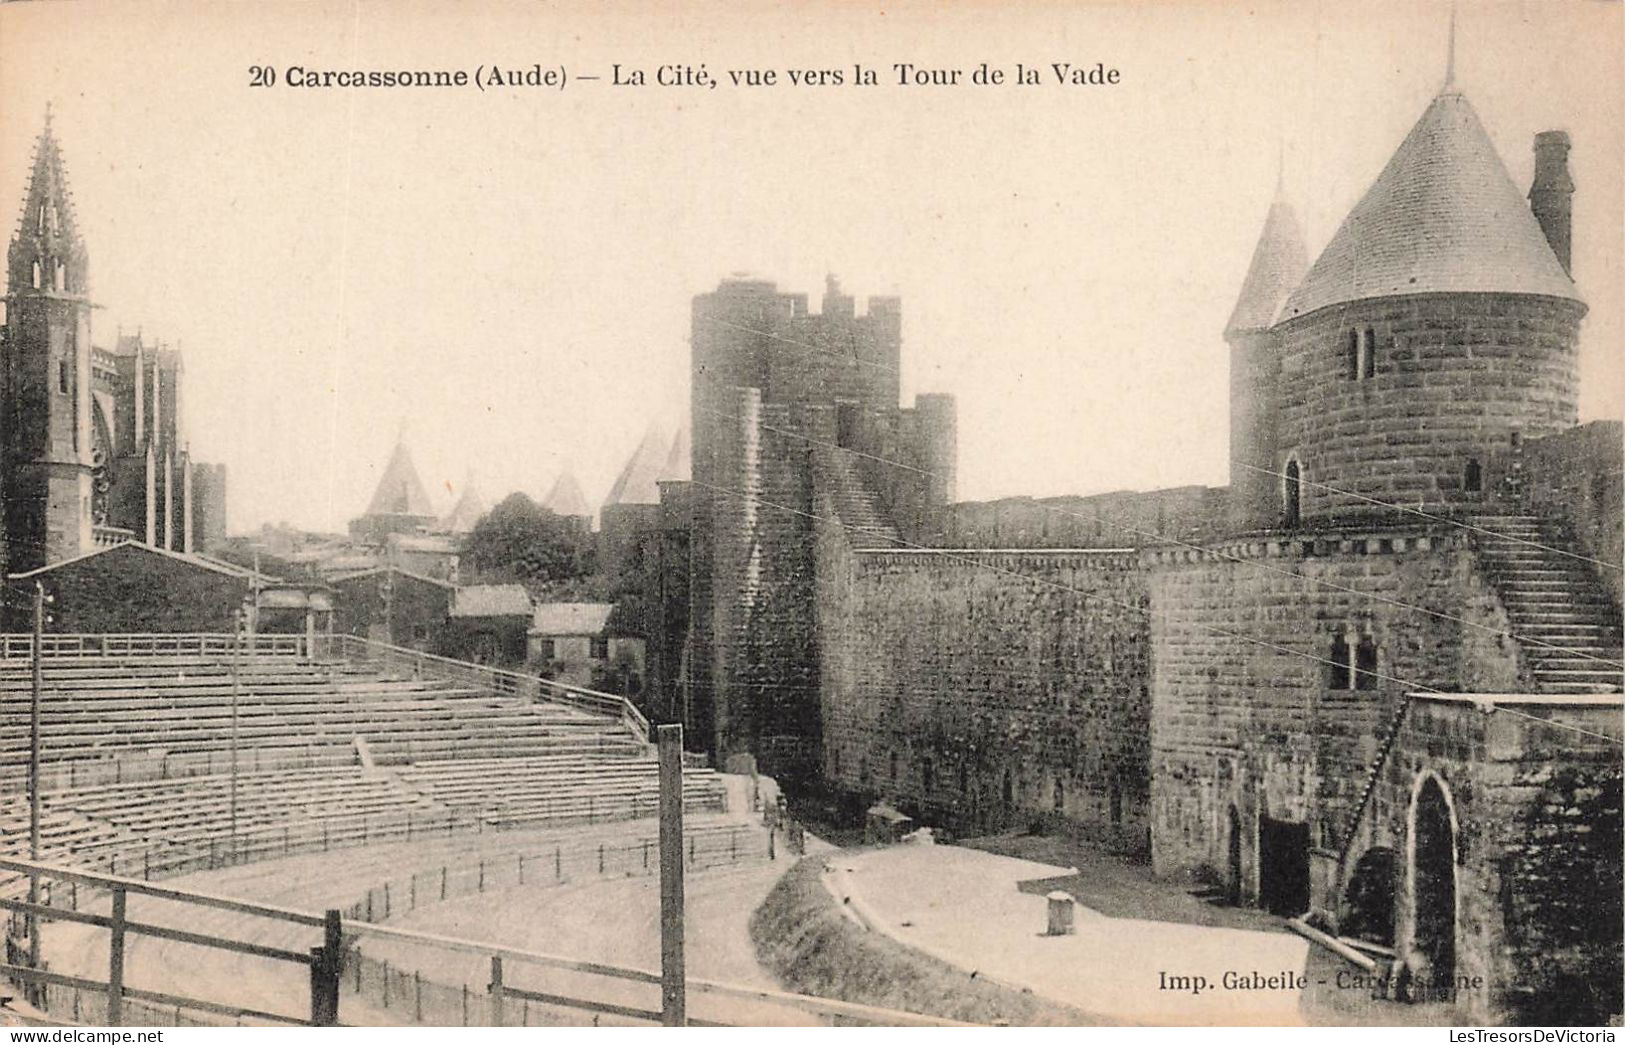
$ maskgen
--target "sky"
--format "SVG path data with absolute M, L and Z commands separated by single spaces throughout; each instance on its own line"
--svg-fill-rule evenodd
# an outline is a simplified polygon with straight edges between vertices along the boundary
M 540 498 L 567 466 L 597 504 L 651 423 L 671 432 L 687 412 L 690 299 L 743 271 L 817 299 L 829 272 L 851 293 L 903 296 L 903 396 L 937 390 L 958 396 L 961 499 L 1226 483 L 1228 351 L 1221 336 L 1280 174 L 1315 256 L 1444 82 L 1450 8 L 1410 3 L 1243 3 L 1030 5 L 889 3 L 542 5 L 387 3 L 217 5 L 0 4 L 0 207 L 21 207 L 30 150 L 50 100 L 89 255 L 95 344 L 136 328 L 185 352 L 187 431 L 195 457 L 228 465 L 231 531 L 277 522 L 335 531 L 364 509 L 396 439 L 403 436 L 443 511 L 469 475 L 489 503 L 517 489 Z M 1590 307 L 1581 348 L 1581 419 L 1619 418 L 1625 397 L 1621 289 L 1624 134 L 1621 5 L 1589 1 L 1461 2 L 1457 6 L 1456 75 L 1520 188 L 1530 181 L 1534 132 L 1565 127 L 1574 138 L 1575 277 Z M 565 88 L 317 89 L 287 86 L 287 69 L 466 69 L 536 65 L 565 72 Z M 703 65 L 720 87 L 616 86 L 616 66 Z M 964 70 L 958 87 L 898 86 L 897 63 Z M 1010 73 L 1018 62 L 1045 72 L 1037 87 L 969 83 L 980 62 Z M 1119 70 L 1117 85 L 1055 85 L 1051 62 Z M 842 69 L 842 86 L 791 86 L 788 68 Z M 726 71 L 770 68 L 778 85 L 735 88 Z M 250 87 L 251 66 L 277 68 L 276 87 Z M 880 74 L 874 87 L 851 84 L 854 62 Z

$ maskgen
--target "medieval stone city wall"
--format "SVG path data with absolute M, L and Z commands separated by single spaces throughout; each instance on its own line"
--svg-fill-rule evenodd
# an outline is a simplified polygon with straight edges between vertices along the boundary
M 1625 442 L 1620 421 L 1596 421 L 1525 443 L 1520 456 L 1520 479 L 1530 511 L 1542 517 L 1559 520 L 1575 541 L 1579 552 L 1616 568 L 1598 568 L 1593 571 L 1618 606 L 1625 603 L 1618 564 L 1625 560 L 1625 530 L 1619 523 L 1625 512 L 1622 502 L 1622 448 Z
M 979 502 L 960 502 L 948 506 L 944 542 L 949 546 L 988 548 L 1135 548 L 1164 539 L 1186 540 L 1210 536 L 1223 529 L 1226 501 L 1224 488 L 1190 486 L 1139 492 L 1119 492 L 1090 496 L 1039 498 L 1021 497 Z
M 1224 878 L 1231 808 L 1240 824 L 1241 890 L 1246 898 L 1258 896 L 1258 825 L 1262 817 L 1307 824 L 1311 846 L 1331 850 L 1343 841 L 1384 731 L 1405 690 L 1425 686 L 1486 692 L 1514 692 L 1528 687 L 1503 607 L 1481 575 L 1464 536 L 1413 529 L 1368 534 L 1326 531 L 1284 539 L 1219 541 L 1203 553 L 1182 548 L 1145 551 L 1151 610 L 1151 747 L 1153 866 L 1158 875 Z M 1370 688 L 1354 688 L 1333 670 L 1334 644 L 1340 634 L 1352 649 L 1367 637 L 1376 649 Z
M 1148 654 L 1144 576 L 1130 553 L 1093 551 L 877 550 L 853 548 L 827 526 L 820 535 L 819 616 L 822 632 L 823 775 L 839 789 L 867 798 L 886 799 L 929 822 L 969 832 L 1053 821 L 1122 847 L 1143 849 L 1146 842 Z
M 1282 364 L 1279 379 L 1279 460 L 1257 464 L 1284 472 L 1288 461 L 1296 460 L 1302 471 L 1302 517 L 1366 516 L 1383 510 L 1364 498 L 1410 505 L 1472 505 L 1484 503 L 1490 494 L 1465 490 L 1469 459 L 1486 468 L 1491 455 L 1508 449 L 1515 433 L 1524 441 L 1553 433 L 1575 424 L 1577 387 L 1576 339 L 1584 306 L 1570 300 L 1507 294 L 1437 294 L 1373 299 L 1324 309 L 1281 324 Z M 1350 336 L 1369 328 L 1374 334 L 1373 376 L 1359 379 L 1350 375 Z

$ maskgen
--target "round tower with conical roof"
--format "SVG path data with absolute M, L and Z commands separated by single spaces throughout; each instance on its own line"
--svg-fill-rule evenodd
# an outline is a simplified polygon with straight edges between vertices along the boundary
M 1224 331 L 1230 350 L 1230 524 L 1241 531 L 1268 527 L 1277 522 L 1279 500 L 1272 474 L 1276 461 L 1277 423 L 1277 384 L 1280 367 L 1280 348 L 1271 328 L 1288 294 L 1296 287 L 1307 269 L 1307 254 L 1297 219 L 1279 183 L 1235 307 Z
M 1264 475 L 1278 490 L 1278 514 L 1283 524 L 1352 520 L 1420 506 L 1434 511 L 1471 510 L 1493 497 L 1490 461 L 1525 438 L 1545 435 L 1577 423 L 1577 332 L 1586 307 L 1465 96 L 1449 86 L 1435 98 L 1282 308 L 1273 329 L 1280 356 L 1275 395 L 1275 459 Z

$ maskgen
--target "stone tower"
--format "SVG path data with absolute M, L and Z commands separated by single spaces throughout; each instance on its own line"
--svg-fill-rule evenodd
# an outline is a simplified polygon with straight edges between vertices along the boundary
M 1279 482 L 1275 475 L 1277 424 L 1276 404 L 1280 361 L 1279 347 L 1271 330 L 1285 300 L 1307 271 L 1307 254 L 1298 222 L 1279 182 L 1234 309 L 1224 331 L 1230 350 L 1230 524 L 1239 531 L 1275 526 L 1280 514 Z
M 1467 97 L 1449 86 L 1434 99 L 1285 304 L 1274 327 L 1280 358 L 1276 396 L 1276 470 L 1286 525 L 1384 515 L 1399 505 L 1468 512 L 1492 498 L 1486 467 L 1493 456 L 1577 423 L 1577 333 L 1586 308 L 1535 214 L 1513 182 Z M 1545 184 L 1567 184 L 1566 174 L 1547 168 Z M 1566 220 L 1548 222 L 1566 236 Z
M 4 440 L 0 455 L 0 492 L 9 554 L 6 569 L 17 573 L 88 552 L 92 542 L 91 342 L 87 251 L 78 231 L 61 155 L 48 114 L 36 146 L 22 217 L 8 250 L 6 320 L 0 351 L 0 398 Z
M 895 297 L 872 297 L 863 313 L 831 276 L 818 311 L 811 311 L 805 294 L 783 293 L 771 282 L 733 277 L 694 299 L 692 317 L 692 505 L 690 632 L 685 653 L 688 718 L 696 741 L 719 755 L 753 752 L 770 771 L 795 777 L 816 766 L 818 728 L 816 623 L 813 605 L 816 454 L 830 454 L 849 469 L 860 459 L 899 460 L 901 305 Z

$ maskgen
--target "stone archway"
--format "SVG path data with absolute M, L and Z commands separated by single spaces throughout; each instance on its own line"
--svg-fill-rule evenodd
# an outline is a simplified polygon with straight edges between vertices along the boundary
M 1453 814 L 1447 794 L 1437 777 L 1430 775 L 1423 779 L 1413 798 L 1410 819 L 1411 844 L 1409 848 L 1412 918 L 1411 944 L 1413 973 L 1430 984 L 1448 983 L 1454 974 L 1456 957 L 1456 838 Z
M 1339 927 L 1341 934 L 1391 947 L 1394 937 L 1395 885 L 1398 872 L 1398 856 L 1392 848 L 1374 847 L 1366 851 L 1355 864 L 1344 893 L 1344 907 Z

